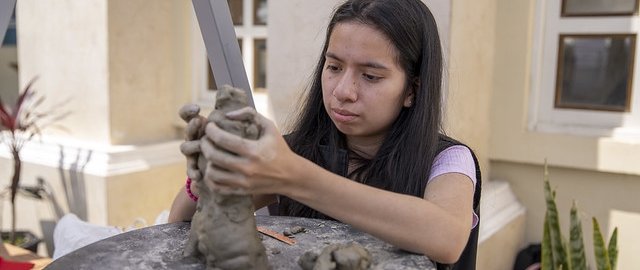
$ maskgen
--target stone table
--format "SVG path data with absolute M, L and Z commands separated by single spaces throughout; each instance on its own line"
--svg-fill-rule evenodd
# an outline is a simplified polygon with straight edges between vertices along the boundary
M 198 270 L 206 268 L 204 264 L 192 258 L 182 258 L 182 252 L 188 238 L 190 223 L 183 222 L 151 226 L 116 235 L 99 241 L 74 251 L 51 262 L 44 270 L 91 269 L 117 269 L 121 270 L 134 269 L 138 270 L 147 269 Z M 265 216 L 255 216 L 258 226 L 279 233 L 297 226 L 305 228 L 307 232 L 294 234 L 295 245 L 290 245 L 262 234 L 262 241 L 266 248 L 270 264 L 274 269 L 301 269 L 297 264 L 298 257 L 307 251 L 318 253 L 326 246 L 332 244 L 346 244 L 350 242 L 357 242 L 369 251 L 374 259 L 371 269 L 388 269 L 399 270 L 422 269 L 435 269 L 434 265 L 426 256 L 414 254 L 403 251 L 372 236 L 343 223 L 332 221 L 291 217 Z

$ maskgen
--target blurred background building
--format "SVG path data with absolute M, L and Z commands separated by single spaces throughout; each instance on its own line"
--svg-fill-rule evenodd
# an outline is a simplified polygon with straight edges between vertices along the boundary
M 484 0 L 450 1 L 424 0 L 438 20 L 446 61 L 446 133 L 469 144 L 478 153 L 484 180 L 478 269 L 511 269 L 517 252 L 531 243 L 541 242 L 545 206 L 543 191 L 544 162 L 548 163 L 552 185 L 557 187 L 557 201 L 564 232 L 568 230 L 569 207 L 575 198 L 581 211 L 589 262 L 593 262 L 591 217 L 597 217 L 606 237 L 618 226 L 619 230 L 619 269 L 634 269 L 640 262 L 634 252 L 640 248 L 640 119 L 640 97 L 637 92 L 636 38 L 639 28 L 637 0 L 593 1 L 575 6 L 576 0 Z M 211 74 L 191 0 L 64 0 L 60 1 L 18 0 L 15 21 L 0 49 L 0 98 L 9 104 L 36 75 L 35 89 L 47 96 L 44 107 L 66 101 L 62 108 L 73 112 L 60 123 L 66 130 L 46 129 L 41 140 L 33 140 L 23 149 L 23 186 L 37 186 L 39 177 L 48 185 L 64 213 L 73 213 L 93 224 L 126 227 L 139 217 L 151 224 L 170 204 L 185 180 L 185 161 L 179 150 L 184 124 L 176 113 L 186 102 L 202 105 L 204 115 L 212 109 L 216 87 L 215 76 Z M 275 121 L 284 130 L 317 61 L 330 14 L 339 1 L 259 0 L 228 0 L 243 58 L 258 110 Z M 52 254 L 51 232 L 59 215 L 49 201 L 18 197 L 18 226 L 45 238 L 41 254 Z M 0 155 L 0 186 L 9 185 L 13 166 L 9 151 L 1 150 Z M 3 198 L 2 229 L 9 228 L 8 197 Z

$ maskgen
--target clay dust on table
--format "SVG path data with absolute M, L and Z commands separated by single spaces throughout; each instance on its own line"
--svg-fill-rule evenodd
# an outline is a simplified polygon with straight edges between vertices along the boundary
M 350 243 L 345 245 L 341 244 L 332 244 L 326 247 L 318 254 L 312 251 L 305 252 L 298 260 L 298 265 L 304 270 L 333 270 L 337 269 L 354 270 L 365 270 L 370 268 L 373 260 L 371 254 L 362 246 L 355 242 Z
M 240 195 L 211 189 L 200 179 L 196 183 L 200 194 L 196 211 L 192 219 L 188 241 L 183 252 L 184 257 L 194 257 L 205 261 L 207 269 L 240 270 L 252 269 L 261 270 L 271 269 L 268 262 L 268 258 L 256 227 L 256 223 L 254 215 L 255 210 L 251 195 Z M 209 116 L 207 122 L 214 122 L 222 129 L 245 138 L 257 140 L 260 134 L 260 128 L 252 121 L 234 121 L 225 117 L 225 113 L 242 108 L 247 107 L 247 96 L 243 90 L 226 85 L 217 91 L 215 108 Z M 198 159 L 198 168 L 204 174 L 207 167 L 207 161 L 201 153 Z

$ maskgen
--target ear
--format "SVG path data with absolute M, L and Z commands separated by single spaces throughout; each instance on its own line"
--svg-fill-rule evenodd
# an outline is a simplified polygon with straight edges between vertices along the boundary
M 409 108 L 407 107 L 412 107 L 414 103 L 413 101 L 414 99 L 414 91 L 410 91 L 405 97 L 404 99 L 403 106 Z
M 416 92 L 419 88 L 419 77 L 415 77 L 417 78 L 414 78 L 412 87 L 410 87 L 405 95 L 403 106 L 406 107 L 412 107 L 415 103 L 415 90 Z

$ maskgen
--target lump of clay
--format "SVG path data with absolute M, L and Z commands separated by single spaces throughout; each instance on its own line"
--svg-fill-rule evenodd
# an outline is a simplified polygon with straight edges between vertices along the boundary
M 265 247 L 262 243 L 256 227 L 256 223 L 254 215 L 255 209 L 250 195 L 224 194 L 220 191 L 211 189 L 200 179 L 196 182 L 200 195 L 195 213 L 192 219 L 188 241 L 183 252 L 183 256 L 196 258 L 205 261 L 207 269 L 236 270 L 244 270 L 249 269 L 264 270 L 271 269 L 269 265 Z M 244 91 L 230 86 L 224 86 L 217 92 L 215 110 L 208 116 L 208 122 L 214 122 L 221 128 L 244 138 L 257 139 L 260 133 L 258 126 L 252 121 L 234 121 L 226 118 L 225 114 L 230 111 L 239 109 L 247 106 L 247 98 Z M 207 162 L 202 154 L 198 159 L 198 167 L 203 173 L 207 167 Z
M 362 270 L 369 269 L 372 262 L 372 258 L 369 252 L 363 247 L 357 243 L 351 242 L 350 244 L 344 245 L 335 244 L 325 247 L 319 255 L 309 251 L 305 252 L 298 260 L 298 265 L 304 270 Z

